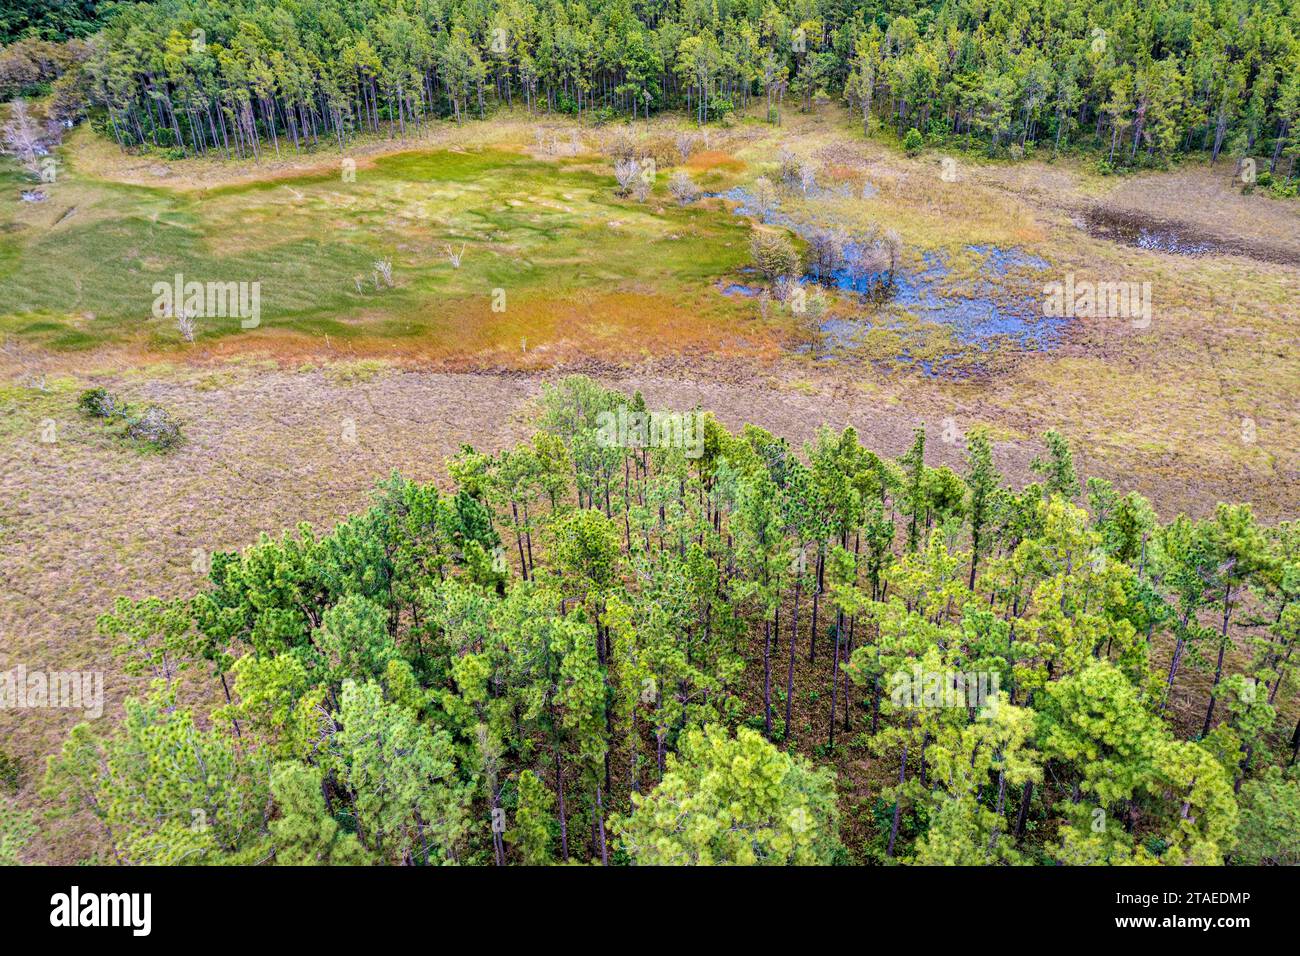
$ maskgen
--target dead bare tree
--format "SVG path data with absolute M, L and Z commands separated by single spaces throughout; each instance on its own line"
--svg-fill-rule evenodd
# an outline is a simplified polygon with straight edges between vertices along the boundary
M 641 181 L 640 172 L 640 165 L 635 159 L 628 158 L 617 160 L 614 168 L 615 178 L 619 185 L 618 194 L 623 197 L 631 194 L 637 183 Z
M 810 255 L 810 264 L 819 283 L 829 281 L 835 272 L 844 266 L 845 251 L 849 244 L 848 236 L 841 227 L 829 228 L 822 227 L 811 231 L 807 237 Z
M 699 142 L 699 136 L 693 132 L 679 132 L 675 138 L 675 145 L 679 154 L 682 163 L 686 163 L 696 148 Z
M 778 200 L 776 189 L 769 179 L 760 176 L 754 183 L 749 194 L 749 205 L 759 220 L 765 222 L 777 204 Z
M 798 171 L 798 179 L 801 190 L 806 197 L 810 190 L 816 186 L 815 172 L 811 164 L 807 162 L 800 163 Z
M 700 190 L 685 171 L 679 169 L 674 173 L 669 182 L 669 191 L 676 199 L 680 205 L 686 205 L 695 201 L 700 196 Z
M 44 150 L 42 144 L 40 129 L 32 117 L 24 100 L 18 99 L 11 104 L 10 117 L 0 129 L 0 139 L 3 143 L 4 152 L 15 156 L 20 165 L 33 176 L 39 176 L 41 171 L 40 158 Z
M 180 333 L 186 342 L 193 343 L 195 340 L 197 332 L 195 319 L 197 316 L 197 309 L 193 309 L 185 306 L 177 317 L 177 326 Z

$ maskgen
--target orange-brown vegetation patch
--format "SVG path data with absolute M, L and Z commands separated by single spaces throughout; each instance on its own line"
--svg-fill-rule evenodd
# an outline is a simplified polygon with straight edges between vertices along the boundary
M 703 150 L 691 156 L 686 165 L 693 170 L 702 171 L 708 171 L 715 170 L 729 172 L 742 172 L 745 168 L 745 163 L 731 154 L 720 150 Z

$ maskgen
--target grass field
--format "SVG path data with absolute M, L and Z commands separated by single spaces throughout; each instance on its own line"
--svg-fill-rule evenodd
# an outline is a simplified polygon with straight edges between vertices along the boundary
M 819 182 L 852 187 L 822 198 L 787 196 L 783 209 L 803 221 L 896 230 L 909 263 L 946 256 L 951 296 L 990 280 L 981 248 L 1013 250 L 1046 262 L 1043 279 L 1075 275 L 1151 282 L 1154 317 L 1147 328 L 1122 319 L 1072 320 L 1052 348 L 964 351 L 965 374 L 929 375 L 914 360 L 953 352 L 953 334 L 930 316 L 837 295 L 830 315 L 876 325 L 859 344 L 819 360 L 808 320 L 720 290 L 747 277 L 749 223 L 719 198 L 680 208 L 666 193 L 667 161 L 647 203 L 617 197 L 605 148 L 622 128 L 595 130 L 554 122 L 549 147 L 519 118 L 441 128 L 425 142 L 371 143 L 353 151 L 355 182 L 344 180 L 336 154 L 290 157 L 258 167 L 128 156 L 80 129 L 63 150 L 60 175 L 43 202 L 22 202 L 23 182 L 8 165 L 0 173 L 0 575 L 7 584 L 0 610 L 5 659 L 54 668 L 105 669 L 110 716 L 139 685 L 120 674 L 93 622 L 116 594 L 190 594 L 194 553 L 237 547 L 303 519 L 324 525 L 362 507 L 372 481 L 396 468 L 416 478 L 441 478 L 442 460 L 463 442 L 497 450 L 526 435 L 540 383 L 561 371 L 586 370 L 668 408 L 703 404 L 733 426 L 750 420 L 801 443 L 822 423 L 856 425 L 868 447 L 898 455 L 920 421 L 932 428 L 932 464 L 960 465 L 961 443 L 938 440 L 943 424 L 992 426 L 1000 469 L 1023 481 L 1043 430 L 1055 426 L 1073 441 L 1080 470 L 1148 494 L 1164 519 L 1182 510 L 1205 515 L 1218 500 L 1249 500 L 1267 521 L 1295 517 L 1300 496 L 1297 330 L 1300 269 L 1239 254 L 1183 257 L 1092 237 L 1074 221 L 1097 204 L 1152 217 L 1168 209 L 1229 241 L 1254 237 L 1300 245 L 1300 206 L 1233 190 L 1230 168 L 1193 167 L 1127 180 L 1104 179 L 1068 163 L 987 164 L 960 156 L 956 183 L 942 180 L 938 154 L 907 158 L 829 110 L 825 116 L 790 115 L 783 130 L 748 121 L 716 132 L 684 166 L 704 191 L 721 192 L 773 173 L 782 145 L 814 164 Z M 236 318 L 199 320 L 195 342 L 184 341 L 174 320 L 152 316 L 153 282 L 186 279 L 261 282 L 261 325 L 244 330 Z M 189 439 L 175 455 L 146 454 L 115 440 L 75 410 L 78 392 L 95 384 L 174 411 Z M 62 739 L 75 716 L 46 712 L 0 723 L 0 748 L 23 762 L 23 802 L 34 805 L 41 761 Z M 62 853 L 94 839 L 75 819 L 47 837 Z M 666 120 L 637 126 L 645 148 L 670 146 L 676 126 Z M 375 282 L 373 262 L 390 257 L 394 283 Z M 493 290 L 505 290 L 505 311 L 493 311 Z M 1011 294 L 994 276 L 987 297 Z M 459 269 L 445 254 L 465 247 Z
M 741 266 L 746 254 L 746 226 L 714 212 L 661 202 L 648 207 L 615 198 L 607 174 L 579 155 L 546 161 L 502 149 L 447 149 L 397 153 L 366 161 L 349 182 L 340 170 L 188 190 L 104 181 L 85 172 L 74 145 L 66 174 L 45 203 L 22 203 L 16 189 L 6 189 L 1 215 L 12 221 L 3 245 L 4 332 L 55 350 L 85 349 L 108 343 L 175 353 L 183 343 L 172 320 L 151 316 L 154 283 L 181 274 L 189 281 L 260 282 L 261 323 L 250 335 L 237 321 L 200 320 L 196 344 L 200 353 L 248 347 L 308 352 L 326 342 L 367 354 L 446 360 L 565 348 L 572 340 L 616 341 L 618 353 L 703 344 L 740 317 L 741 307 L 710 292 L 709 278 Z M 374 261 L 392 262 L 392 282 L 375 282 Z M 447 248 L 464 254 L 460 268 L 450 263 Z M 493 310 L 493 291 L 505 292 Z

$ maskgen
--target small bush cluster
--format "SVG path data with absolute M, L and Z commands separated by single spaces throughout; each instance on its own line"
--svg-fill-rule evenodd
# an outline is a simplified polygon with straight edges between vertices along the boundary
M 90 417 L 109 419 L 115 415 L 119 406 L 116 397 L 103 388 L 95 388 L 84 391 L 80 396 L 78 402 L 78 409 Z
M 0 791 L 12 794 L 16 793 L 21 786 L 23 775 L 23 770 L 21 761 L 4 750 L 0 750 Z
M 602 142 L 602 151 L 606 157 L 616 164 L 621 161 L 635 160 L 642 164 L 652 159 L 656 168 L 665 168 L 685 162 L 679 142 L 681 136 L 653 135 L 643 135 L 623 126 L 611 132 Z
M 83 392 L 78 399 L 78 408 L 89 417 L 102 419 L 119 426 L 121 432 L 131 439 L 158 451 L 167 451 L 180 445 L 184 440 L 180 425 L 169 411 L 154 403 L 139 410 L 102 388 L 93 388 Z
M 137 441 L 150 445 L 159 450 L 166 450 L 179 445 L 183 439 L 179 425 L 167 410 L 157 405 L 149 405 L 137 416 L 128 416 L 126 431 L 129 437 Z
M 700 189 L 691 179 L 689 175 L 683 170 L 677 170 L 669 181 L 669 190 L 680 205 L 687 205 L 697 200 L 700 194 Z
M 754 266 L 767 278 L 771 280 L 797 275 L 800 270 L 800 256 L 790 241 L 782 234 L 764 230 L 756 230 L 751 237 L 751 255 Z
M 1300 181 L 1290 181 L 1284 178 L 1276 177 L 1267 170 L 1259 173 L 1254 183 L 1244 187 L 1243 192 L 1248 193 L 1253 192 L 1255 188 L 1263 189 L 1279 198 L 1294 198 L 1300 195 Z

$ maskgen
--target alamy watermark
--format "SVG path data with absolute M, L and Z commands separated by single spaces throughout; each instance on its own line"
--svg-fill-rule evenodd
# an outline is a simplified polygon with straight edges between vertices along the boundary
M 680 448 L 685 458 L 702 458 L 704 447 L 704 414 L 697 411 L 683 413 L 635 411 L 621 404 L 616 411 L 598 412 L 596 442 L 601 447 L 644 448 Z
M 128 927 L 136 937 L 150 936 L 152 899 L 151 893 L 133 893 L 81 892 L 79 886 L 73 885 L 68 893 L 55 893 L 50 899 L 51 911 L 49 919 L 50 925 L 55 928 L 102 927 Z
M 910 671 L 898 671 L 890 676 L 890 700 L 897 707 L 917 707 L 936 708 L 945 707 L 978 709 L 981 717 L 992 717 L 996 712 L 1001 677 L 995 672 L 982 671 L 964 672 L 951 670 L 939 671 L 923 671 L 919 666 Z
M 253 329 L 260 325 L 260 281 L 211 281 L 205 282 L 185 281 L 183 274 L 177 272 L 172 283 L 161 281 L 154 283 L 152 290 L 154 297 L 152 312 L 155 318 L 167 318 L 181 316 L 192 318 L 221 318 L 238 317 L 242 329 Z
M 103 672 L 74 672 L 30 670 L 21 664 L 0 674 L 0 709 L 62 709 L 83 710 L 88 718 L 94 719 L 102 716 L 104 707 Z
M 1129 318 L 1136 329 L 1149 327 L 1152 315 L 1151 282 L 1104 281 L 1076 280 L 1073 272 L 1067 272 L 1064 281 L 1053 281 L 1044 286 L 1043 314 L 1048 317 L 1069 318 Z

